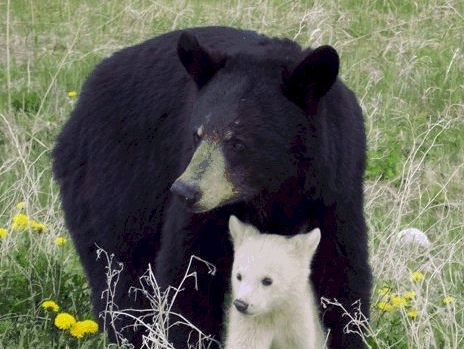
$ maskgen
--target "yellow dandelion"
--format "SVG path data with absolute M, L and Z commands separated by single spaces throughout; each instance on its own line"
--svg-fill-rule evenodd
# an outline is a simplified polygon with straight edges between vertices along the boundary
M 414 319 L 416 318 L 418 314 L 417 310 L 413 309 L 409 310 L 411 311 L 408 311 L 407 315 L 410 319 Z
M 4 228 L 0 228 L 0 238 L 4 238 L 8 235 L 8 231 Z
M 408 291 L 403 294 L 403 298 L 407 300 L 411 300 L 415 298 L 416 296 L 416 292 L 412 290 L 410 291 Z
M 68 97 L 72 98 L 76 98 L 77 96 L 77 92 L 74 90 L 70 90 L 72 91 L 68 91 L 67 96 L 68 94 Z
M 391 299 L 391 305 L 395 307 L 401 307 L 406 305 L 407 304 L 407 300 L 403 297 L 395 295 Z
M 26 203 L 23 201 L 20 202 L 16 204 L 16 208 L 20 209 L 24 209 L 26 207 Z
M 31 229 L 32 229 L 40 233 L 49 231 L 48 230 L 48 227 L 44 224 L 34 220 L 33 219 L 30 225 L 31 225 Z
M 76 338 L 82 338 L 85 334 L 85 330 L 83 326 L 81 321 L 79 321 L 72 325 L 69 331 L 70 335 Z
M 24 214 L 20 213 L 14 216 L 12 222 L 12 229 L 15 230 L 23 230 L 28 228 L 30 221 L 28 216 Z
M 412 280 L 416 282 L 422 281 L 424 278 L 424 274 L 422 272 L 416 271 L 411 274 L 411 276 Z
M 50 310 L 54 312 L 58 312 L 59 311 L 59 307 L 57 303 L 51 300 L 47 300 L 49 301 L 44 301 L 41 305 L 43 309 L 48 310 Z
M 85 320 L 83 321 L 79 321 L 72 325 L 70 329 L 70 333 L 73 337 L 80 338 L 87 334 L 93 334 L 98 332 L 98 325 L 95 321 L 91 320 Z
M 452 303 L 455 302 L 455 298 L 452 296 L 448 296 L 444 297 L 442 301 L 443 303 L 443 304 L 447 305 Z
M 82 325 L 85 329 L 87 333 L 92 334 L 93 334 L 97 333 L 99 328 L 98 323 L 92 320 L 84 320 L 80 322 L 82 323 Z
M 381 296 L 385 296 L 389 294 L 391 290 L 391 288 L 387 287 L 382 287 L 378 292 L 379 295 Z
M 76 322 L 76 320 L 71 314 L 67 313 L 61 313 L 56 316 L 54 323 L 57 328 L 64 330 L 70 329 Z
M 392 310 L 393 306 L 391 304 L 384 302 L 380 302 L 377 304 L 377 308 L 383 311 L 388 312 Z
M 62 236 L 57 236 L 59 237 L 56 237 L 54 241 L 55 245 L 59 246 L 63 246 L 67 241 L 67 239 L 66 238 Z

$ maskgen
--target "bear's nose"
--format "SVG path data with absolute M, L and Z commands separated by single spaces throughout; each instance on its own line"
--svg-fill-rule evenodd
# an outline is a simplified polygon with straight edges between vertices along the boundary
M 179 197 L 189 206 L 191 206 L 198 202 L 201 196 L 201 192 L 197 185 L 187 182 L 176 180 L 173 184 L 170 189 L 173 193 Z
M 242 313 L 246 313 L 246 311 L 248 308 L 248 303 L 245 302 L 239 299 L 235 299 L 233 303 L 237 310 Z

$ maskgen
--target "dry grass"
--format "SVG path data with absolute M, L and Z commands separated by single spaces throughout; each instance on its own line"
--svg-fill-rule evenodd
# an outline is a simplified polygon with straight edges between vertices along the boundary
M 106 339 L 100 337 L 77 341 L 53 329 L 50 316 L 40 310 L 40 301 L 49 298 L 56 299 L 64 308 L 83 318 L 91 315 L 88 291 L 76 255 L 70 244 L 60 247 L 53 245 L 53 238 L 65 233 L 57 188 L 51 178 L 49 153 L 54 139 L 75 101 L 67 96 L 67 90 L 78 90 L 86 76 L 100 59 L 118 49 L 169 30 L 207 24 L 222 24 L 257 30 L 272 36 L 283 36 L 295 39 L 303 45 L 332 44 L 340 52 L 342 61 L 342 78 L 356 91 L 365 112 L 369 149 L 369 166 L 366 177 L 366 210 L 371 240 L 371 261 L 376 278 L 376 291 L 387 284 L 395 293 L 413 289 L 417 294 L 414 305 L 419 315 L 412 321 L 404 309 L 384 313 L 375 307 L 381 297 L 375 292 L 368 342 L 373 348 L 462 348 L 464 344 L 464 314 L 462 309 L 464 289 L 464 184 L 464 136 L 464 58 L 462 50 L 464 39 L 464 2 L 457 0 L 430 0 L 418 2 L 393 0 L 344 1 L 250 1 L 236 0 L 227 4 L 217 1 L 167 1 L 137 0 L 104 2 L 96 1 L 44 1 L 8 0 L 0 4 L 0 74 L 0 226 L 9 229 L 8 235 L 0 240 L 0 280 L 5 294 L 0 301 L 0 348 L 103 347 Z M 47 224 L 50 230 L 47 234 L 12 231 L 10 223 L 18 201 L 26 201 L 26 214 Z M 406 227 L 416 227 L 424 231 L 432 242 L 429 249 L 406 245 L 399 240 L 397 232 Z M 409 273 L 420 269 L 426 276 L 421 283 L 411 282 Z M 457 301 L 447 306 L 442 303 L 443 295 L 454 295 Z

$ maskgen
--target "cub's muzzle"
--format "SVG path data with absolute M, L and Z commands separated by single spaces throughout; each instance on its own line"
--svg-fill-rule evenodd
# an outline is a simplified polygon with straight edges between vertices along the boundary
M 245 314 L 246 314 L 248 307 L 248 303 L 244 302 L 243 300 L 237 299 L 233 301 L 233 303 L 237 310 L 242 313 Z

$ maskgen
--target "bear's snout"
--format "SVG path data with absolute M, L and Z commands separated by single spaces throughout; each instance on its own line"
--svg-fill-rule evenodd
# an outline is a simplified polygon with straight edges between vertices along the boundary
M 194 205 L 199 201 L 201 197 L 201 193 L 200 189 L 197 185 L 187 182 L 176 180 L 173 184 L 170 189 L 172 193 L 176 195 L 190 207 Z
M 245 314 L 248 308 L 248 303 L 245 302 L 239 299 L 235 299 L 233 303 L 237 310 L 240 312 Z

